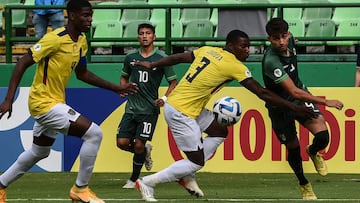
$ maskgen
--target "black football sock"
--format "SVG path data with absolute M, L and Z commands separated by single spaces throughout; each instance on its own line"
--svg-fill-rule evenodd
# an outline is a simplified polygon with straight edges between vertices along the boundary
M 308 183 L 308 181 L 305 177 L 303 171 L 301 154 L 300 153 L 300 148 L 299 146 L 293 149 L 288 149 L 288 162 L 295 174 L 298 179 L 300 185 L 304 185 Z
M 134 182 L 138 179 L 143 165 L 145 161 L 146 154 L 146 150 L 143 150 L 145 151 L 141 154 L 134 154 L 133 159 L 133 169 L 132 174 L 130 178 L 130 180 Z

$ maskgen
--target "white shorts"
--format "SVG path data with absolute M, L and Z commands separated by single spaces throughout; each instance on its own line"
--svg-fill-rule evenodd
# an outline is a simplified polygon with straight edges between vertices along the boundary
M 58 104 L 53 107 L 46 113 L 42 115 L 34 116 L 35 121 L 33 129 L 33 135 L 37 137 L 43 134 L 56 140 L 57 132 L 63 133 L 61 134 L 67 135 L 70 125 L 70 121 L 71 121 L 75 122 L 80 115 L 80 113 L 79 113 L 69 106 L 65 104 Z
M 197 119 L 191 118 L 183 114 L 169 104 L 165 102 L 164 111 L 164 115 L 168 125 L 173 135 L 177 145 L 180 150 L 188 152 L 193 151 L 197 151 L 203 148 L 202 132 L 205 131 L 214 119 L 213 113 L 207 109 L 203 109 L 201 113 Z

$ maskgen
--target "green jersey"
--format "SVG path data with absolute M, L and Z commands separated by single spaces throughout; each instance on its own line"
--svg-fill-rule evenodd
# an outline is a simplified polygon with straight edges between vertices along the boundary
M 128 99 L 125 110 L 126 113 L 137 114 L 159 114 L 160 110 L 158 106 L 156 106 L 154 102 L 158 97 L 158 89 L 161 83 L 163 77 L 164 75 L 167 81 L 171 81 L 176 79 L 176 75 L 172 67 L 156 68 L 150 69 L 140 66 L 133 66 L 130 62 L 137 61 L 147 61 L 151 62 L 156 61 L 166 56 L 165 54 L 156 48 L 155 48 L 153 52 L 149 57 L 145 58 L 141 56 L 141 49 L 139 49 L 130 53 L 125 57 L 123 70 L 122 71 L 122 77 L 126 78 L 131 82 L 137 83 L 139 89 L 136 94 L 128 95 Z
M 290 77 L 296 86 L 301 89 L 307 90 L 306 86 L 303 84 L 298 75 L 297 58 L 293 37 L 291 36 L 289 40 L 288 50 L 290 51 L 290 56 L 285 56 L 277 51 L 273 46 L 269 46 L 266 50 L 262 62 L 262 73 L 264 84 L 266 88 L 272 91 L 281 97 L 289 101 L 293 102 L 296 100 L 290 96 L 285 89 L 280 86 L 280 83 L 287 78 Z

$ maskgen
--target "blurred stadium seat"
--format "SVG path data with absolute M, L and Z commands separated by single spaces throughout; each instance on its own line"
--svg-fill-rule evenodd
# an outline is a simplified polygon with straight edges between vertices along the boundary
M 102 21 L 96 26 L 93 37 L 94 39 L 101 38 L 122 38 L 123 34 L 123 28 L 122 24 L 118 21 L 114 20 L 116 21 Z M 92 41 L 91 46 L 96 47 L 109 47 L 116 44 L 116 42 L 93 42 Z
M 305 37 L 334 37 L 335 35 L 336 30 L 336 26 L 334 22 L 330 19 L 318 19 L 310 22 L 306 31 Z M 305 41 L 300 43 L 302 44 L 300 45 L 325 45 L 326 43 L 326 41 Z
M 336 32 L 336 36 L 339 37 L 358 37 L 360 32 L 360 19 L 354 19 L 352 20 L 347 20 L 341 21 Z M 327 42 L 328 46 L 329 45 L 350 46 L 355 44 L 359 44 L 360 42 L 359 40 L 355 41 L 346 41 L 338 40 L 340 41 L 335 41 Z
M 334 14 L 333 12 L 332 20 L 338 25 L 343 21 L 356 19 L 360 19 L 360 8 L 358 7 L 338 7 L 334 9 Z
M 120 21 L 121 15 L 121 9 L 94 9 L 93 17 L 92 26 L 95 27 L 100 23 L 108 21 L 110 19 L 116 21 Z M 100 2 L 102 3 L 98 3 L 97 5 L 120 5 L 116 2 Z
M 186 24 L 193 20 L 209 20 L 211 15 L 211 9 L 209 8 L 185 8 L 181 9 L 180 21 L 186 26 Z M 178 3 L 183 4 L 207 4 L 207 1 L 205 0 L 178 0 Z
M 309 8 L 304 8 L 303 11 L 302 19 L 306 25 L 310 23 L 311 21 L 319 19 L 331 19 L 333 11 L 332 8 L 328 7 L 330 8 L 323 7 L 317 8 L 313 8 L 307 7 Z
M 150 19 L 151 13 L 151 9 L 132 9 L 128 8 L 130 9 L 123 9 L 122 11 L 122 15 L 120 20 L 124 26 L 127 26 L 127 24 L 133 21 L 147 21 Z
M 305 23 L 300 19 L 291 19 L 287 20 L 289 26 L 289 30 L 293 35 L 295 37 L 304 37 L 305 35 Z

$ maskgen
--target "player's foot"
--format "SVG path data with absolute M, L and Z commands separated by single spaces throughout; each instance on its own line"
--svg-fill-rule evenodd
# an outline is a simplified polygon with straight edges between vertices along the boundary
M 136 186 L 135 182 L 131 181 L 132 180 L 127 180 L 126 184 L 121 188 L 129 189 L 136 188 Z
M 188 175 L 178 180 L 177 182 L 187 190 L 190 194 L 191 195 L 196 196 L 198 198 L 203 197 L 204 195 L 203 191 L 200 189 L 196 181 L 195 176 L 191 175 Z
M 316 200 L 317 198 L 314 192 L 313 191 L 312 187 L 310 183 L 308 183 L 304 185 L 300 185 L 300 192 L 301 190 L 303 200 Z
M 143 183 L 141 179 L 137 179 L 135 183 L 136 183 L 136 187 L 139 192 L 141 193 L 142 197 L 142 199 L 148 202 L 157 202 L 157 201 L 154 197 L 154 188 L 150 186 Z
M 102 199 L 98 198 L 94 192 L 92 192 L 88 186 L 84 188 L 79 188 L 75 185 L 74 184 L 70 191 L 70 193 L 69 195 L 73 202 L 93 203 L 105 203 Z
M 327 166 L 321 154 L 317 152 L 315 155 L 310 154 L 309 147 L 308 145 L 306 148 L 307 155 L 308 154 L 312 161 L 314 165 L 317 172 L 322 176 L 326 176 L 328 172 Z
M 153 161 L 151 157 L 152 146 L 151 144 L 147 144 L 145 145 L 146 151 L 146 155 L 144 164 L 147 171 L 150 171 L 151 170 L 153 165 Z
M 0 188 L 0 203 L 5 203 L 6 201 L 6 189 L 4 188 Z

